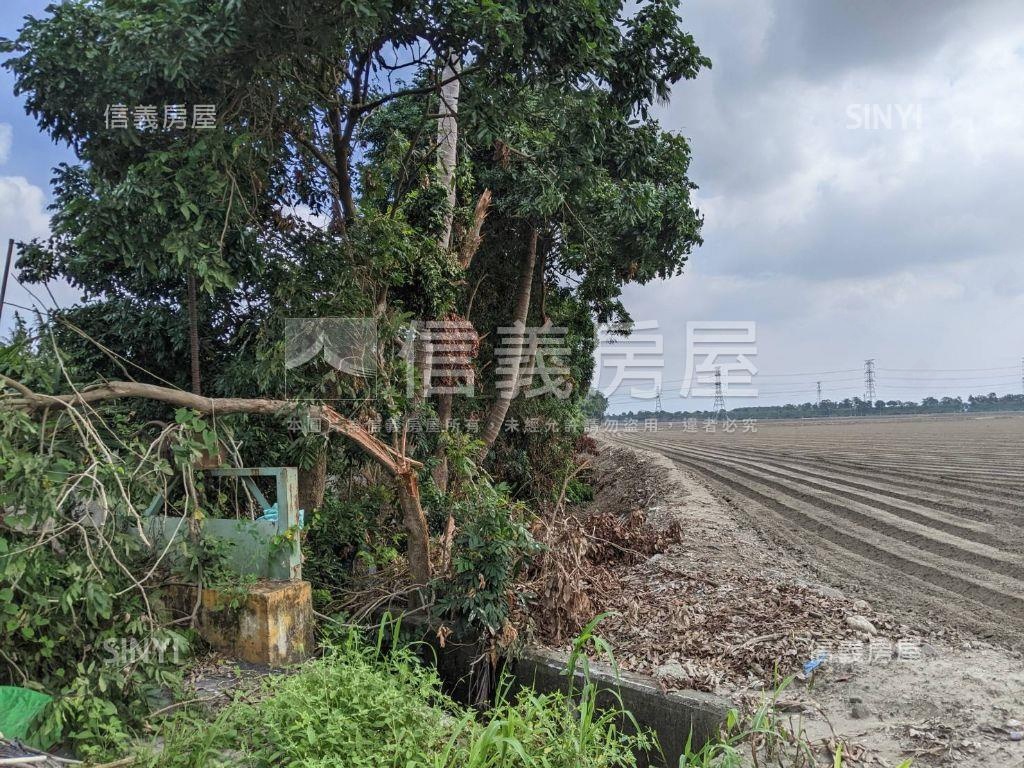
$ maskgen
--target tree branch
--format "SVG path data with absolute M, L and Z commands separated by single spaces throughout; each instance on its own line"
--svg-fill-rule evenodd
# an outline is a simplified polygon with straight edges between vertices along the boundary
M 66 408 L 122 398 L 143 398 L 195 410 L 202 413 L 222 415 L 240 413 L 259 415 L 279 415 L 295 408 L 295 402 L 285 400 L 254 398 L 210 398 L 176 389 L 144 383 L 116 381 L 65 395 L 47 395 L 34 392 L 23 384 L 0 374 L 0 383 L 19 393 L 20 397 L 4 397 L 0 402 L 6 407 L 24 410 Z M 387 471 L 395 484 L 408 536 L 408 562 L 413 580 L 419 585 L 426 585 L 431 577 L 429 531 L 419 494 L 417 470 L 422 464 L 391 448 L 357 423 L 325 405 L 310 407 L 311 413 L 319 416 L 329 429 L 347 437 L 358 445 Z
M 178 407 L 189 408 L 205 414 L 224 415 L 242 413 L 254 415 L 281 415 L 295 409 L 295 401 L 255 398 L 211 398 L 168 387 L 143 383 L 115 381 L 71 394 L 49 395 L 34 392 L 21 383 L 0 374 L 0 382 L 21 394 L 21 398 L 6 398 L 1 401 L 6 407 L 25 410 L 47 407 L 52 409 L 67 408 L 115 399 L 132 398 L 149 399 Z M 340 414 L 332 408 L 325 406 L 311 406 L 311 412 L 329 425 L 331 429 L 351 439 L 358 444 L 389 472 L 394 475 L 408 468 L 423 465 L 395 451 L 356 422 Z
M 338 169 L 330 160 L 325 153 L 321 150 L 297 127 L 293 127 L 288 132 L 296 142 L 305 148 L 334 176 L 336 180 L 340 178 Z
M 373 101 L 351 105 L 351 110 L 359 115 L 377 108 L 395 99 L 416 95 L 422 95 L 434 92 L 455 80 L 460 80 L 467 75 L 479 69 L 479 65 L 463 69 L 460 73 L 431 85 L 401 90 L 383 96 Z

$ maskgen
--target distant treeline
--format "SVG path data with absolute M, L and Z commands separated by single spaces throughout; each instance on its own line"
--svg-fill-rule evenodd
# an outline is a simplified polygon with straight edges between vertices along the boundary
M 987 395 L 972 395 L 965 400 L 960 397 L 926 397 L 920 402 L 895 400 L 870 402 L 857 397 L 836 401 L 824 399 L 819 403 L 812 403 L 743 407 L 726 410 L 728 417 L 734 419 L 777 419 L 870 416 L 996 411 L 1024 411 L 1024 394 L 999 395 L 991 393 Z M 661 421 L 671 421 L 692 418 L 706 418 L 715 416 L 712 410 L 692 411 L 662 411 L 659 415 L 650 409 L 619 414 L 608 414 L 607 418 L 614 420 L 652 418 L 657 416 Z

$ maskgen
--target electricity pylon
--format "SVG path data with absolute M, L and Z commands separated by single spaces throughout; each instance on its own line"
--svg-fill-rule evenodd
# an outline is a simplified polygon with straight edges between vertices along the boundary
M 713 410 L 717 417 L 717 415 L 725 411 L 725 404 L 721 378 L 721 367 L 715 367 L 715 397 L 713 406 Z
M 865 399 L 869 406 L 873 406 L 876 394 L 875 385 L 875 359 L 867 359 L 865 362 Z

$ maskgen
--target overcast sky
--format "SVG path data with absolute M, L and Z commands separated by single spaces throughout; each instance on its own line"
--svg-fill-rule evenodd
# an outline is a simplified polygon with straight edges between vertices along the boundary
M 686 362 L 685 331 L 687 321 L 755 321 L 758 404 L 814 400 L 816 380 L 823 380 L 823 396 L 836 399 L 863 394 L 863 360 L 876 358 L 879 398 L 919 400 L 924 395 L 1019 392 L 1024 340 L 1024 191 L 1024 4 L 1015 0 L 687 0 L 681 7 L 685 22 L 714 67 L 676 89 L 659 113 L 664 126 L 691 138 L 697 204 L 705 216 L 704 241 L 680 279 L 627 289 L 627 305 L 637 321 L 656 321 L 664 337 L 663 404 L 668 409 L 709 407 L 709 399 L 679 397 Z M 12 78 L 0 73 L 0 239 L 46 235 L 50 168 L 71 155 L 42 136 L 12 93 Z M 13 37 L 25 13 L 42 14 L 45 0 L 4 0 L 0 5 L 0 35 Z M 627 385 L 612 394 L 612 412 L 650 406 L 650 400 L 631 400 Z M 30 300 L 18 286 L 11 286 L 8 299 L 20 304 Z M 601 379 L 606 385 L 614 373 L 606 368 Z M 731 405 L 752 403 L 733 396 Z
M 723 319 L 756 321 L 759 404 L 814 400 L 815 381 L 823 379 L 824 397 L 839 398 L 863 394 L 863 359 L 877 359 L 879 398 L 916 400 L 925 395 L 1020 392 L 1024 322 L 1024 3 L 977 0 L 690 0 L 683 5 L 684 23 L 713 62 L 713 70 L 675 88 L 671 102 L 661 110 L 662 124 L 691 138 L 698 205 L 705 217 L 704 241 L 680 279 L 627 289 L 627 305 L 636 320 L 657 320 L 665 337 L 664 407 L 708 407 L 709 400 L 681 400 L 686 322 Z M 612 396 L 613 412 L 642 405 L 629 399 L 627 386 Z M 846 371 L 816 377 L 783 374 Z M 937 373 L 893 369 L 943 369 Z

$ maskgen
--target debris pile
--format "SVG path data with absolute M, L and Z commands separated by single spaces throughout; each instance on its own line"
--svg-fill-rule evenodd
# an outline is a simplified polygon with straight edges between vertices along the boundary
M 556 644 L 574 635 L 601 609 L 599 605 L 602 593 L 619 588 L 619 576 L 615 568 L 634 565 L 665 551 L 682 537 L 679 525 L 658 531 L 647 525 L 643 513 L 637 510 L 622 517 L 609 512 L 586 515 L 577 515 L 560 512 L 536 520 L 532 535 L 545 546 L 532 571 L 526 588 L 538 597 L 530 615 L 541 638 Z
M 626 669 L 653 675 L 666 687 L 714 691 L 758 680 L 769 682 L 775 677 L 799 672 L 803 664 L 828 648 L 830 653 L 842 648 L 865 653 L 874 635 L 865 629 L 870 625 L 880 636 L 899 637 L 908 631 L 889 618 L 873 615 L 870 621 L 855 614 L 851 600 L 827 596 L 809 587 L 778 582 L 728 569 L 712 575 L 671 562 L 671 555 L 662 555 L 630 568 L 615 570 L 600 592 L 590 596 L 595 612 L 611 613 L 601 624 L 600 634 L 614 646 L 618 662 Z
M 531 614 L 538 639 L 550 645 L 563 646 L 595 615 L 607 613 L 597 632 L 614 647 L 617 662 L 625 669 L 654 676 L 664 688 L 687 688 L 717 692 L 775 684 L 779 678 L 796 673 L 811 674 L 826 658 L 831 665 L 842 661 L 842 655 L 893 653 L 899 641 L 916 641 L 914 630 L 874 611 L 865 601 L 848 599 L 839 592 L 773 577 L 747 567 L 691 561 L 684 552 L 694 550 L 679 522 L 667 519 L 651 502 L 680 490 L 669 488 L 654 466 L 633 460 L 622 449 L 603 446 L 591 478 L 598 493 L 590 513 L 550 515 L 536 523 L 533 535 L 546 546 L 527 586 L 538 598 Z M 874 657 L 873 661 L 885 664 L 889 659 Z

